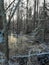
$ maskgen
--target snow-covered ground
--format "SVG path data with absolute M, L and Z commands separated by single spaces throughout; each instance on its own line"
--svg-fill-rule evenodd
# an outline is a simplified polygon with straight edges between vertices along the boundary
M 9 62 L 9 65 L 19 65 L 19 63 L 15 62 Z
M 4 53 L 0 52 L 0 64 L 3 65 L 5 61 L 5 57 Z

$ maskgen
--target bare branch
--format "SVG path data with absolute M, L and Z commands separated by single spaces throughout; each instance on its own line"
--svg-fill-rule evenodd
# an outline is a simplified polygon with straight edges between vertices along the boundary
M 15 8 L 11 16 L 11 18 L 12 18 L 16 10 L 19 5 L 19 2 L 20 4 L 21 0 L 19 0 L 16 6 L 15 7 Z
M 8 10 L 10 6 L 14 3 L 15 0 L 13 0 L 10 4 L 6 9 L 6 12 Z

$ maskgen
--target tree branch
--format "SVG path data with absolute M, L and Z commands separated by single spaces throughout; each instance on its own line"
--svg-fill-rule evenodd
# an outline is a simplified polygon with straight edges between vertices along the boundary
M 13 0 L 10 4 L 6 9 L 5 11 L 7 11 L 12 4 L 13 4 L 15 0 Z
M 16 10 L 19 5 L 19 3 L 22 1 L 20 0 L 19 0 L 16 6 L 15 7 L 15 8 L 11 16 L 11 20 Z

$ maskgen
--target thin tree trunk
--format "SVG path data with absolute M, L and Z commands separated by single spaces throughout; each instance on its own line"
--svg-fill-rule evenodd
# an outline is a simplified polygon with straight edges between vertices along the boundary
M 36 0 L 34 0 L 34 18 L 33 27 L 33 31 L 35 29 L 35 25 L 36 19 Z

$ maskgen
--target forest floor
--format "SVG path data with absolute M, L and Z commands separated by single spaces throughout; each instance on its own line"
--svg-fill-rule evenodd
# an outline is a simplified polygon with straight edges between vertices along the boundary
M 28 33 L 28 35 L 22 34 L 24 35 L 18 35 L 18 39 L 16 34 L 11 34 L 11 37 L 9 34 L 9 57 L 19 56 L 19 55 L 23 56 L 24 55 L 28 55 L 30 51 L 30 54 L 34 54 L 38 53 L 39 54 L 40 53 L 49 52 L 49 43 L 47 42 L 49 38 L 48 39 L 49 35 L 48 33 L 45 38 L 47 39 L 46 42 L 48 43 L 43 42 L 43 43 L 36 42 L 38 41 L 33 42 L 33 38 L 31 34 L 31 37 Z M 19 63 L 17 63 L 16 59 L 15 61 L 15 58 L 11 61 L 9 61 L 9 65 L 17 65 L 15 64 L 19 65 Z M 32 56 L 33 58 L 32 62 L 33 60 L 33 65 L 35 65 L 36 62 L 36 65 L 39 65 L 37 61 L 37 57 L 33 56 Z M 30 61 L 26 63 L 28 64 L 27 65 L 31 62 Z M 32 65 L 32 64 L 31 63 L 31 65 Z
M 46 44 L 45 42 L 41 43 L 37 42 L 33 42 L 33 37 L 29 35 L 19 35 L 17 39 L 16 35 L 11 34 L 13 35 L 9 36 L 9 45 L 10 51 L 10 55 L 23 54 L 21 55 L 28 54 L 30 50 L 31 49 L 32 49 L 32 53 L 36 53 L 36 52 L 40 53 L 41 52 L 45 52 L 49 51 L 49 43 L 47 42 Z

